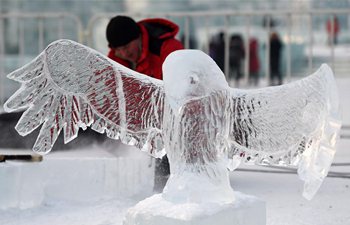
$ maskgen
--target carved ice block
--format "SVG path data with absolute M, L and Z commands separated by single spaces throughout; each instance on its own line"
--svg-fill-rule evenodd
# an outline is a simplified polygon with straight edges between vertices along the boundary
M 12 162 L 5 162 L 0 164 L 0 209 L 4 209 L 15 208 L 25 209 L 35 207 L 40 205 L 44 199 L 44 188 L 43 181 L 38 173 L 40 165 L 41 164 L 35 163 L 14 161 Z
M 266 209 L 265 202 L 253 196 L 246 195 L 235 191 L 235 201 L 229 204 L 209 203 L 200 204 L 196 203 L 178 203 L 170 202 L 164 199 L 161 194 L 154 195 L 140 202 L 135 206 L 129 209 L 123 221 L 123 225 L 215 225 L 266 225 Z

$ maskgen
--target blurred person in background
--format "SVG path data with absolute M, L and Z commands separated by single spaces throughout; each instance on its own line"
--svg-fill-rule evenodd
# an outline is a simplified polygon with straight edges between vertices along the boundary
M 157 79 L 162 79 L 162 65 L 167 56 L 172 52 L 184 48 L 181 42 L 175 38 L 179 30 L 178 25 L 168 20 L 160 18 L 145 19 L 138 22 L 135 22 L 132 18 L 125 16 L 116 16 L 111 19 L 108 24 L 106 30 L 106 36 L 110 50 L 109 49 L 108 57 L 117 62 L 131 69 Z M 156 159 L 155 167 L 154 192 L 162 192 L 170 174 L 169 162 L 166 155 L 160 159 Z
M 188 45 L 190 46 L 185 46 L 186 44 L 186 37 L 183 33 L 181 36 L 181 42 L 183 45 L 184 46 L 189 49 L 196 49 L 197 47 L 197 42 L 193 35 L 189 35 L 189 41 Z
M 270 85 L 280 85 L 284 82 L 283 81 L 282 75 L 280 69 L 280 65 L 282 53 L 283 44 L 280 39 L 278 34 L 276 32 L 272 32 L 270 36 Z
M 336 16 L 333 16 L 327 20 L 326 24 L 327 38 L 328 36 L 327 42 L 328 40 L 328 45 L 335 44 L 335 46 L 338 42 L 338 35 L 340 31 L 340 27 L 338 19 Z
M 260 67 L 259 52 L 259 44 L 257 39 L 255 38 L 250 38 L 249 43 L 249 85 L 254 86 L 258 86 L 259 82 L 259 71 Z
M 212 38 L 209 44 L 209 54 L 213 59 L 222 71 L 223 73 L 224 71 L 224 64 L 225 46 L 225 33 L 222 31 L 220 31 L 219 34 L 218 34 Z
M 243 59 L 244 60 L 245 56 L 245 52 L 243 39 L 241 35 L 239 34 L 233 34 L 230 39 L 229 46 L 230 53 L 229 56 L 229 60 L 230 70 L 229 75 L 230 81 L 234 80 L 235 82 L 235 86 L 239 87 L 239 80 L 243 77 L 242 64 Z

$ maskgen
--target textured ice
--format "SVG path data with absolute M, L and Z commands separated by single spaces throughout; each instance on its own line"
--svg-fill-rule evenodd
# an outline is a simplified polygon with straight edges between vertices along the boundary
M 38 163 L 25 163 L 18 161 L 0 163 L 0 176 L 1 180 L 0 185 L 0 193 L 2 193 L 0 199 L 0 210 L 5 210 L 10 208 L 29 209 L 27 208 L 37 207 L 41 205 L 44 199 L 44 183 L 43 183 L 40 175 L 36 172 L 43 169 L 42 165 Z
M 12 208 L 23 209 L 28 209 L 41 206 L 44 207 L 53 202 L 80 203 L 96 203 L 113 199 L 120 199 L 121 196 L 128 197 L 152 192 L 153 182 L 154 166 L 150 165 L 150 159 L 147 155 L 140 152 L 135 152 L 134 147 L 123 147 L 123 155 L 115 156 L 102 146 L 91 146 L 93 147 L 72 151 L 57 151 L 45 157 L 41 163 L 14 161 L 7 161 L 0 164 L 0 207 L 0 215 L 3 215 L 1 210 L 7 210 Z M 9 224 L 0 218 L 0 225 Z
M 161 194 L 154 195 L 140 202 L 136 205 L 128 210 L 123 221 L 123 225 L 206 225 L 211 225 L 215 224 L 224 225 L 240 224 L 259 225 L 266 225 L 266 212 L 265 203 L 256 197 L 247 195 L 237 192 L 235 192 L 236 199 L 234 203 L 223 204 L 217 203 L 201 203 L 185 202 L 180 204 L 165 200 Z
M 314 195 L 327 173 L 333 158 L 340 125 L 338 114 L 338 98 L 332 70 L 326 65 L 322 65 L 320 69 L 308 77 L 285 85 L 254 90 L 230 89 L 223 74 L 211 58 L 199 50 L 180 50 L 169 55 L 163 67 L 164 83 L 128 69 L 87 47 L 69 40 L 59 40 L 51 44 L 32 62 L 7 76 L 22 83 L 21 87 L 4 105 L 5 110 L 10 111 L 22 109 L 26 110 L 15 128 L 20 134 L 25 135 L 42 125 L 40 133 L 33 149 L 42 154 L 49 152 L 62 128 L 66 143 L 76 138 L 80 127 L 84 129 L 89 126 L 98 132 L 105 133 L 111 138 L 120 139 L 124 143 L 134 145 L 158 158 L 167 153 L 171 169 L 171 175 L 163 194 L 164 198 L 174 201 L 212 202 L 234 201 L 233 192 L 229 184 L 227 168 L 234 168 L 240 161 L 262 165 L 273 165 L 298 166 L 299 177 L 305 181 L 304 196 L 309 199 Z M 190 177 L 197 177 L 197 182 L 188 183 Z

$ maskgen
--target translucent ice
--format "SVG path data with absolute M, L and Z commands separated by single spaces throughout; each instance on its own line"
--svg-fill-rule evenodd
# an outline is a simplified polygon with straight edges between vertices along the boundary
M 227 204 L 213 203 L 204 203 L 198 204 L 191 202 L 175 203 L 164 199 L 160 194 L 154 195 L 140 202 L 136 205 L 128 210 L 123 221 L 123 225 L 199 225 L 211 225 L 215 224 L 222 225 L 244 224 L 255 225 L 266 225 L 266 213 L 265 202 L 252 196 L 247 195 L 237 192 L 235 192 L 236 199 L 234 203 Z
M 294 166 L 298 166 L 299 176 L 305 181 L 304 196 L 311 199 L 329 170 L 335 151 L 335 146 L 340 126 L 338 115 L 338 98 L 332 71 L 327 65 L 322 65 L 318 71 L 303 79 L 285 85 L 254 90 L 242 90 L 229 88 L 223 74 L 213 60 L 206 54 L 198 50 L 180 50 L 169 55 L 164 64 L 164 83 L 128 69 L 87 47 L 69 40 L 60 40 L 51 44 L 32 62 L 7 76 L 22 83 L 21 87 L 6 103 L 4 108 L 8 111 L 26 109 L 16 128 L 20 134 L 25 135 L 42 125 L 40 133 L 33 149 L 40 153 L 46 153 L 50 151 L 59 133 L 63 129 L 66 143 L 78 136 L 79 127 L 84 129 L 89 126 L 111 138 L 120 139 L 125 143 L 134 145 L 156 157 L 168 154 L 171 170 L 171 175 L 163 194 L 164 198 L 172 201 L 213 202 L 230 202 L 234 201 L 233 192 L 229 184 L 227 167 L 233 168 L 242 160 L 247 163 Z

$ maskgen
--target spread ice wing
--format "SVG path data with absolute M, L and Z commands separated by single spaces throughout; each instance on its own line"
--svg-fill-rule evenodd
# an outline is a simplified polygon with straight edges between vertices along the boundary
M 22 135 L 27 135 L 42 124 L 40 133 L 33 148 L 36 152 L 44 154 L 50 151 L 60 132 L 63 128 L 65 144 L 78 136 L 79 127 L 86 129 L 89 125 L 93 129 L 102 133 L 106 132 L 108 137 L 121 140 L 125 143 L 134 145 L 154 155 L 161 154 L 163 150 L 163 144 L 160 131 L 162 122 L 164 93 L 162 83 L 156 80 L 128 69 L 108 59 L 101 54 L 85 46 L 69 40 L 60 40 L 50 44 L 39 56 L 30 63 L 8 75 L 8 78 L 21 82 L 22 86 L 5 104 L 4 109 L 9 112 L 16 110 L 25 110 L 15 129 Z
M 335 153 L 335 145 L 340 127 L 338 111 L 338 97 L 332 70 L 326 65 L 322 65 L 317 72 L 303 79 L 285 85 L 247 91 L 232 89 L 230 93 L 231 97 L 229 108 L 232 116 L 229 130 L 231 143 L 230 155 L 238 155 L 245 158 L 246 162 L 252 161 L 257 164 L 290 165 L 298 166 L 298 172 L 301 179 L 305 180 L 305 193 L 307 198 L 312 196 L 326 175 L 331 164 Z

